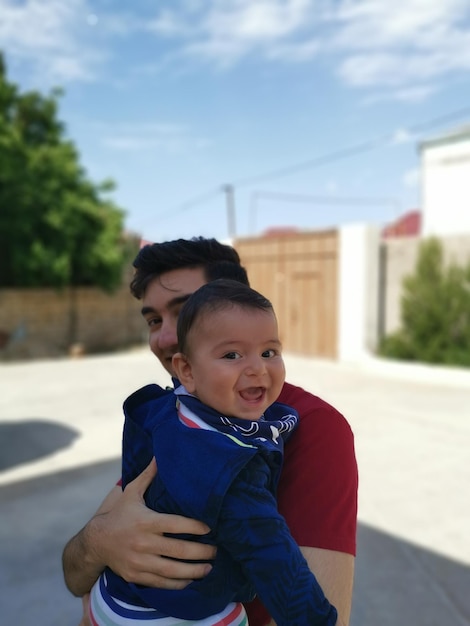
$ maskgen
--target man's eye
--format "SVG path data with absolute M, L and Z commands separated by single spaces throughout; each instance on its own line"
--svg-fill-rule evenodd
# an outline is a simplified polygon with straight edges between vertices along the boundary
M 183 307 L 183 304 L 181 304 L 173 309 L 172 313 L 174 318 L 176 319 L 178 318 L 181 311 Z
M 229 352 L 225 354 L 224 354 L 223 358 L 226 359 L 232 360 L 240 358 L 240 356 L 238 353 L 234 352 Z
M 146 320 L 149 327 L 154 327 L 159 325 L 160 323 L 161 325 L 161 319 L 159 318 L 151 318 Z

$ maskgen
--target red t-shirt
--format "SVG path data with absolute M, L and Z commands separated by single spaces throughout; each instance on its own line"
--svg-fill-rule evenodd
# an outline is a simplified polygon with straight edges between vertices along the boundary
M 295 408 L 300 416 L 300 425 L 285 446 L 284 462 L 277 494 L 278 509 L 285 518 L 292 535 L 299 546 L 322 548 L 356 555 L 357 497 L 358 478 L 353 433 L 345 418 L 334 407 L 299 387 L 286 383 L 278 400 Z M 246 606 L 250 626 L 263 626 L 269 623 L 270 617 L 260 600 L 256 599 Z

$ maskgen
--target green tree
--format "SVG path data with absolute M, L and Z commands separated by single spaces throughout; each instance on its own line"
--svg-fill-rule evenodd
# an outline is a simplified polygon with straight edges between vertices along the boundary
M 16 85 L 8 81 L 3 57 L 0 53 L 0 247 L 2 259 L 0 263 L 0 287 L 39 287 L 98 286 L 110 291 L 120 283 L 124 266 L 130 259 L 123 232 L 125 212 L 105 196 L 115 187 L 111 181 L 95 184 L 89 180 L 79 161 L 79 156 L 72 142 L 66 139 L 64 127 L 58 118 L 58 103 L 61 93 L 57 88 L 46 97 L 35 91 L 20 93 Z
M 400 330 L 384 338 L 380 347 L 380 353 L 385 356 L 401 359 L 451 365 L 470 365 L 470 262 L 465 266 L 459 266 L 453 263 L 446 266 L 444 263 L 442 245 L 437 238 L 432 237 L 421 242 L 415 272 L 404 279 L 401 307 L 402 326 Z

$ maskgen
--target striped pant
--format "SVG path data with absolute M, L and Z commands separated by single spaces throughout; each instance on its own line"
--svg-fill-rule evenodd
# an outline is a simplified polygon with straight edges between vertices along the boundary
M 95 584 L 90 593 L 89 616 L 92 626 L 136 626 L 143 623 L 147 626 L 249 626 L 245 610 L 241 603 L 231 603 L 221 612 L 201 620 L 186 620 L 174 617 L 162 617 L 160 612 L 154 609 L 130 605 L 114 598 L 107 591 L 105 574 L 103 574 Z

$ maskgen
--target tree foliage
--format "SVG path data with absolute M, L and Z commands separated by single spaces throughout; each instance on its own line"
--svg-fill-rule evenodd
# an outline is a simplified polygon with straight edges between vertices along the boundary
M 123 234 L 124 212 L 105 196 L 115 187 L 111 181 L 95 184 L 89 180 L 79 161 L 79 155 L 73 143 L 65 138 L 64 126 L 58 118 L 58 103 L 61 92 L 54 89 L 47 97 L 35 91 L 20 93 L 16 85 L 8 81 L 3 57 L 0 53 L 0 247 L 2 259 L 0 263 L 0 287 L 32 287 L 99 286 L 109 291 L 120 283 L 124 264 L 129 260 Z
M 465 266 L 459 266 L 453 263 L 446 266 L 444 262 L 442 246 L 438 238 L 429 238 L 421 243 L 414 274 L 406 277 L 403 283 L 403 293 L 401 301 L 402 325 L 400 330 L 384 338 L 380 348 L 380 353 L 387 357 L 432 363 L 463 365 L 470 365 L 470 262 Z

